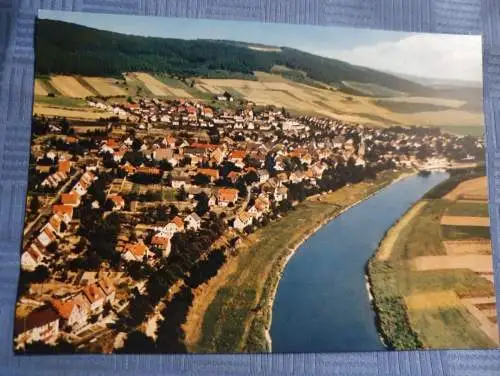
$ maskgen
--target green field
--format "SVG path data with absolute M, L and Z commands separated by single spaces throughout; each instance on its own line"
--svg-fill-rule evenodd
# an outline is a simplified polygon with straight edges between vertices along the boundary
M 485 127 L 483 126 L 459 126 L 461 125 L 454 126 L 448 125 L 450 126 L 443 126 L 439 127 L 443 132 L 450 133 L 463 136 L 468 135 L 479 137 L 484 137 L 485 135 Z
M 217 294 L 205 313 L 202 328 L 201 340 L 189 351 L 202 352 L 260 352 L 268 350 L 264 333 L 269 321 L 272 307 L 267 304 L 273 295 L 283 263 L 289 250 L 293 248 L 307 235 L 312 234 L 323 221 L 334 216 L 343 208 L 375 192 L 388 184 L 400 174 L 396 172 L 385 172 L 374 182 L 363 182 L 349 187 L 345 187 L 329 195 L 321 196 L 321 201 L 310 199 L 299 204 L 282 218 L 258 230 L 247 239 L 237 255 L 237 269 L 219 289 Z
M 399 232 L 388 261 L 378 260 L 375 255 L 369 262 L 368 269 L 380 329 L 389 347 L 400 350 L 423 348 L 482 348 L 494 346 L 493 342 L 478 328 L 476 319 L 459 303 L 451 308 L 437 301 L 435 309 L 408 309 L 404 301 L 405 297 L 426 293 L 453 291 L 459 297 L 473 297 L 494 296 L 493 283 L 468 269 L 418 271 L 411 268 L 411 259 L 421 256 L 446 255 L 442 240 L 463 240 L 489 236 L 489 227 L 440 226 L 440 217 L 445 213 L 459 215 L 488 213 L 483 204 L 456 203 L 441 199 L 429 199 L 427 205 Z
M 441 226 L 442 235 L 445 240 L 453 240 L 480 239 L 490 239 L 490 228 L 482 226 L 451 226 L 447 225 L 445 226 Z
M 447 207 L 445 214 L 451 216 L 472 216 L 485 217 L 489 216 L 488 205 L 487 203 L 482 203 L 472 202 L 474 203 L 467 202 L 463 202 L 457 201 Z
M 66 97 L 62 96 L 48 97 L 50 96 L 35 95 L 35 102 L 40 104 L 58 107 L 83 108 L 87 106 L 86 101 L 82 99 Z

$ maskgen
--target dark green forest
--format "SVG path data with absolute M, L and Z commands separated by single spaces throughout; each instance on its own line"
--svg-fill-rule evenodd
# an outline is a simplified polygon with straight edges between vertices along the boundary
M 74 24 L 40 18 L 37 22 L 36 37 L 36 71 L 38 75 L 53 74 L 77 74 L 93 76 L 120 76 L 123 72 L 142 71 L 159 73 L 166 72 L 183 77 L 197 76 L 204 77 L 221 77 L 225 73 L 229 76 L 236 73 L 252 77 L 254 71 L 271 72 L 274 65 L 279 65 L 303 72 L 311 79 L 339 87 L 343 81 L 352 81 L 370 83 L 415 95 L 434 95 L 433 89 L 383 72 L 353 65 L 337 60 L 318 56 L 289 48 L 281 48 L 281 51 L 261 51 L 250 49 L 246 43 L 220 40 L 188 40 L 135 36 L 94 29 Z

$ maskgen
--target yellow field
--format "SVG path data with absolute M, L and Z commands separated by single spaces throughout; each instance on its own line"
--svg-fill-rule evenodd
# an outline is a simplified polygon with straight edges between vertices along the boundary
M 105 96 L 123 96 L 128 95 L 126 91 L 120 87 L 114 85 L 114 79 L 105 78 L 101 77 L 83 77 L 84 80 L 97 91 L 100 95 Z
M 461 183 L 454 189 L 443 197 L 446 199 L 451 200 L 464 199 L 467 197 L 478 197 L 475 199 L 482 199 L 486 201 L 488 197 L 487 178 L 487 176 L 481 177 L 465 181 Z
M 134 73 L 135 78 L 142 82 L 153 95 L 158 96 L 173 96 L 181 98 L 191 98 L 192 96 L 186 91 L 180 88 L 175 88 L 167 85 L 162 82 L 149 74 L 141 72 Z
M 475 272 L 482 273 L 489 273 L 493 270 L 492 259 L 491 255 L 463 254 L 465 255 L 445 256 L 422 256 L 414 258 L 411 262 L 413 269 L 420 271 L 438 270 L 455 269 L 469 269 Z
M 238 92 L 246 99 L 254 102 L 259 105 L 270 104 L 299 112 L 320 114 L 326 116 L 332 116 L 341 120 L 376 125 L 400 124 L 407 125 L 417 124 L 438 126 L 443 125 L 455 125 L 459 123 L 463 125 L 483 125 L 483 114 L 457 110 L 464 103 L 458 100 L 435 98 L 411 97 L 383 98 L 385 100 L 392 100 L 400 102 L 438 104 L 448 106 L 450 110 L 409 113 L 394 113 L 388 109 L 375 105 L 376 98 L 364 97 L 345 94 L 327 87 L 319 88 L 294 82 L 277 75 L 261 72 L 254 72 L 258 80 L 254 81 L 237 79 L 200 79 L 198 87 L 213 94 L 222 93 L 228 88 L 232 88 Z
M 35 79 L 35 83 L 34 90 L 35 95 L 41 95 L 45 96 L 48 95 L 48 92 L 39 79 Z
M 64 96 L 75 98 L 84 98 L 88 96 L 93 96 L 94 94 L 82 85 L 72 76 L 68 76 L 56 75 L 57 76 L 52 76 L 50 81 L 53 86 Z
M 409 310 L 436 309 L 446 307 L 455 307 L 460 306 L 460 302 L 458 297 L 454 291 L 450 290 L 449 291 L 431 292 L 423 293 L 419 294 L 415 294 L 405 297 L 405 301 L 407 306 Z
M 484 217 L 462 216 L 442 216 L 441 221 L 441 225 L 460 226 L 468 226 L 489 227 L 490 225 L 490 221 L 488 217 Z
M 65 117 L 71 119 L 85 119 L 94 120 L 98 119 L 102 117 L 107 117 L 112 115 L 109 113 L 93 110 L 72 109 L 66 108 L 61 108 L 49 106 L 45 106 L 41 105 L 35 103 L 33 113 L 39 115 L 52 116 L 56 116 Z

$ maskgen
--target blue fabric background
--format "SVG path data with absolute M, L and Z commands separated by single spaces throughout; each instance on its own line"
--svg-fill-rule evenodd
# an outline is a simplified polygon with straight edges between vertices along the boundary
M 77 375 L 227 375 L 233 376 L 262 374 L 267 375 L 416 375 L 423 376 L 470 375 L 479 376 L 500 375 L 500 351 L 451 351 L 393 352 L 343 354 L 228 355 L 150 356 L 34 356 L 14 357 L 12 350 L 12 324 L 19 266 L 19 247 L 21 236 L 26 186 L 33 85 L 33 35 L 35 14 L 39 8 L 94 12 L 104 12 L 184 17 L 256 20 L 276 22 L 347 25 L 413 31 L 474 34 L 484 34 L 485 113 L 487 130 L 489 180 L 491 197 L 491 214 L 498 298 L 500 289 L 499 267 L 499 209 L 498 200 L 500 189 L 500 127 L 495 124 L 500 114 L 500 0 L 494 0 L 39 0 L 0 0 L 0 286 L 0 375 L 38 376 Z

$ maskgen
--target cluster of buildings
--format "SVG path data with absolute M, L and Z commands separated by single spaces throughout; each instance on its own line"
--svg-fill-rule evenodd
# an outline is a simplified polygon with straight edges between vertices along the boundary
M 47 248 L 58 238 L 63 235 L 62 227 L 63 223 L 67 227 L 73 219 L 73 210 L 80 205 L 81 199 L 87 192 L 88 188 L 97 177 L 90 171 L 86 171 L 68 193 L 60 193 L 60 202 L 56 204 L 52 204 L 52 213 L 47 216 L 48 218 L 47 222 L 42 225 L 38 233 L 32 234 L 25 234 L 25 237 L 32 237 L 32 241 L 28 243 L 21 255 L 21 265 L 24 270 L 32 271 L 38 266 L 52 256 Z
M 307 188 L 309 192 L 320 193 L 325 172 L 332 174 L 341 166 L 350 166 L 359 170 L 407 167 L 421 167 L 428 159 L 433 166 L 447 166 L 447 153 L 468 148 L 484 148 L 483 142 L 477 139 L 472 146 L 459 137 L 433 132 L 415 132 L 408 130 L 372 128 L 314 116 L 292 117 L 284 111 L 268 109 L 258 110 L 251 106 L 238 110 L 223 109 L 217 110 L 203 103 L 178 100 L 141 99 L 136 103 L 114 105 L 93 101 L 88 104 L 128 119 L 99 137 L 82 134 L 64 138 L 65 142 L 73 144 L 88 140 L 83 156 L 69 155 L 67 150 L 48 150 L 35 143 L 40 157 L 55 161 L 52 166 L 37 166 L 37 173 L 43 176 L 41 185 L 57 189 L 55 201 L 47 199 L 40 218 L 43 222 L 27 234 L 28 241 L 20 257 L 23 270 L 32 271 L 51 258 L 50 245 L 72 231 L 74 222 L 79 220 L 77 212 L 91 184 L 100 176 L 108 177 L 105 189 L 106 200 L 111 203 L 109 210 L 92 201 L 92 209 L 102 211 L 104 217 L 115 211 L 122 219 L 116 249 L 124 263 L 139 262 L 155 267 L 158 261 L 169 257 L 175 234 L 190 231 L 202 231 L 212 211 L 236 233 L 241 233 L 264 220 L 283 200 L 290 200 L 291 190 L 298 185 Z M 99 317 L 106 302 L 114 303 L 116 286 L 112 280 L 102 279 L 69 294 L 40 302 L 35 293 L 29 296 L 37 307 L 16 321 L 16 342 L 18 346 L 38 340 L 48 343 L 55 341 L 62 333 L 73 335 L 86 325 L 91 317 Z M 167 220 L 151 223 L 147 209 L 166 205 L 176 208 L 176 213 Z M 160 198 L 138 200 L 135 190 L 158 190 Z M 78 182 L 69 188 L 61 187 L 73 170 L 80 175 Z M 162 196 L 165 189 L 175 193 L 173 198 L 166 199 Z M 60 137 L 60 129 L 49 127 L 53 137 Z M 204 205 L 208 208 L 200 214 L 199 205 Z M 474 161 L 467 149 L 464 157 Z M 146 228 L 149 232 L 140 232 L 137 228 Z

